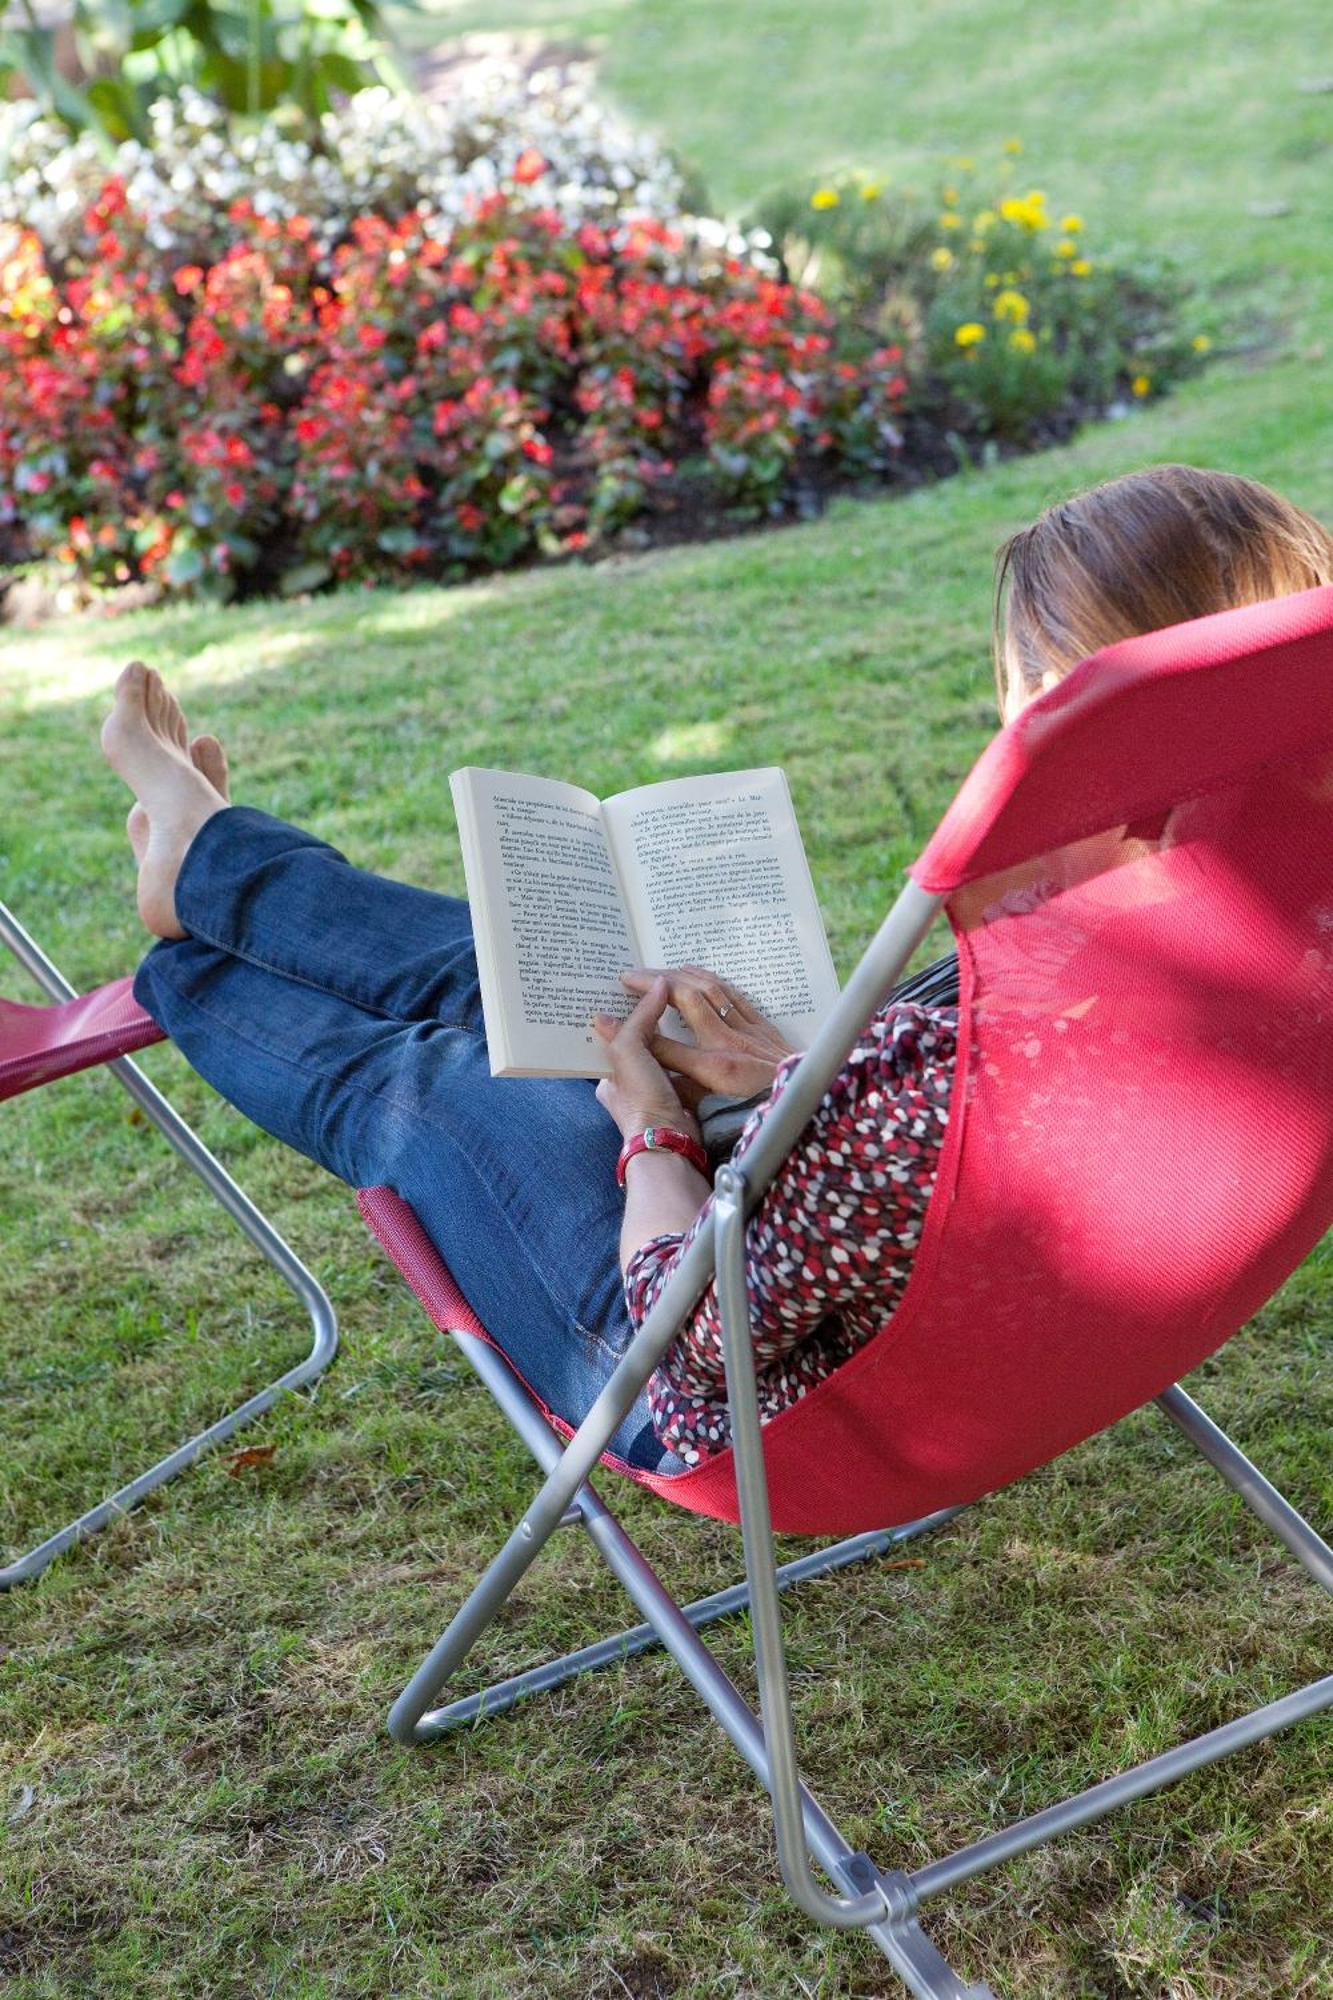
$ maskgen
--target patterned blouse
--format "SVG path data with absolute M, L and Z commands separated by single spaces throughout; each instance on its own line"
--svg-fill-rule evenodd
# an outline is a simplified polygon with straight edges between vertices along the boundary
M 954 1007 L 914 1004 L 895 996 L 875 1015 L 747 1226 L 747 1266 L 761 1420 L 766 1420 L 805 1395 L 878 1332 L 903 1296 L 934 1183 L 947 1119 L 956 1050 L 957 1013 Z M 650 1416 L 659 1440 L 689 1466 L 725 1448 L 731 1436 L 715 1287 L 711 1284 L 647 1385 Z M 635 1328 L 642 1323 L 684 1250 L 711 1216 L 711 1200 L 685 1233 L 656 1236 L 638 1248 L 625 1270 L 626 1298 Z M 779 1067 L 772 1094 L 747 1122 L 733 1157 L 740 1160 L 797 1064 L 793 1057 Z

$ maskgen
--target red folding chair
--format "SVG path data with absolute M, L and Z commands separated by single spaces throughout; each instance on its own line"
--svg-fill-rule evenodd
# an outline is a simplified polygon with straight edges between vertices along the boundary
M 917 1921 L 926 1899 L 1333 1704 L 1333 1674 L 922 1868 L 883 1871 L 844 1840 L 798 1776 L 778 1609 L 779 1586 L 884 1548 L 1048 1461 L 1152 1398 L 1323 1588 L 1333 1591 L 1333 1551 L 1174 1383 L 1243 1326 L 1333 1223 L 1333 586 L 1133 639 L 1089 659 L 1000 733 L 971 773 L 783 1098 L 747 1153 L 717 1175 L 712 1229 L 702 1232 L 576 1433 L 551 1425 L 504 1361 L 504 1328 L 482 1329 L 409 1210 L 386 1188 L 363 1193 L 362 1210 L 437 1324 L 452 1332 L 547 1475 L 539 1494 L 389 1714 L 394 1738 L 416 1744 L 653 1643 L 665 1645 L 772 1795 L 780 1869 L 800 1909 L 833 1926 L 865 1929 L 920 2000 L 983 2000 L 946 1963 Z M 961 956 L 960 1057 L 942 1162 L 907 1294 L 878 1337 L 760 1433 L 743 1269 L 745 1220 L 943 905 Z M 580 1521 L 646 1621 L 631 1631 L 447 1705 L 430 1706 L 560 1524 Z M 669 1478 L 632 1472 L 604 1449 L 716 1270 L 735 1443 L 721 1455 Z M 679 1507 L 742 1524 L 747 1586 L 681 1610 L 589 1484 L 599 1458 Z M 762 1722 L 712 1659 L 695 1628 L 741 1603 L 752 1609 Z M 835 1548 L 775 1571 L 771 1530 L 855 1535 Z
M 134 1002 L 129 977 L 80 997 L 12 915 L 0 903 L 0 938 L 49 996 L 53 1004 L 32 1006 L 0 999 L 0 1100 L 93 1066 L 107 1064 L 143 1113 L 159 1130 L 300 1300 L 311 1320 L 312 1344 L 304 1360 L 95 1506 L 0 1569 L 0 1589 L 36 1576 L 60 1553 L 104 1527 L 215 1446 L 273 1406 L 286 1391 L 301 1388 L 322 1374 L 336 1354 L 338 1339 L 335 1310 L 317 1280 L 128 1056 L 165 1037 L 150 1016 Z

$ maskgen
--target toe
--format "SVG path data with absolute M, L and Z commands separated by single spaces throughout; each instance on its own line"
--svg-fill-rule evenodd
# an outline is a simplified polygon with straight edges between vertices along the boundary
M 124 667 L 117 679 L 114 691 L 117 700 L 142 706 L 145 700 L 148 680 L 148 671 L 143 662 L 134 659 Z
M 189 735 L 185 716 L 182 707 L 174 695 L 162 683 L 162 709 L 163 727 L 173 743 L 184 753 L 188 753 Z
M 212 735 L 204 734 L 193 739 L 189 746 L 189 754 L 195 766 L 223 797 L 229 799 L 229 774 L 227 758 L 219 740 Z

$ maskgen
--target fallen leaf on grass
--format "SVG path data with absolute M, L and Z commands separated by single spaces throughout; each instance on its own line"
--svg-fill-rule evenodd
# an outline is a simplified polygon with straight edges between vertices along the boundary
M 912 1557 L 881 1561 L 876 1567 L 891 1570 L 918 1569 L 927 1567 L 927 1558 Z
M 245 1470 L 265 1465 L 273 1460 L 277 1447 L 272 1444 L 248 1447 L 234 1454 L 225 1467 L 228 1476 L 235 1478 Z

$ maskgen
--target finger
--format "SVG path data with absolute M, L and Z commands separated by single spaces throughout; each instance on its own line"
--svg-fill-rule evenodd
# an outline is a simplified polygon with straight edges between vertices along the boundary
M 673 993 L 673 1002 L 680 1016 L 701 1041 L 713 1045 L 736 1031 L 731 1006 L 723 995 L 720 1002 L 716 1002 L 696 986 L 688 985 Z M 728 1006 L 728 1018 L 722 1019 L 721 1006 Z
M 692 980 L 708 1002 L 720 1015 L 725 1008 L 727 1019 L 733 1012 L 743 1019 L 752 1021 L 760 1018 L 750 1001 L 738 987 L 707 968 L 688 964 L 681 969 Z
M 715 1048 L 710 1049 L 681 1043 L 664 1036 L 656 1036 L 650 1045 L 653 1059 L 670 1074 L 674 1085 L 677 1077 L 697 1083 L 703 1090 L 728 1094 L 748 1094 L 739 1087 L 751 1077 L 754 1068 L 753 1061 L 742 1053 Z
M 666 977 L 656 973 L 621 1028 L 621 1035 L 645 1041 L 656 1026 L 669 1003 L 669 991 Z

